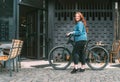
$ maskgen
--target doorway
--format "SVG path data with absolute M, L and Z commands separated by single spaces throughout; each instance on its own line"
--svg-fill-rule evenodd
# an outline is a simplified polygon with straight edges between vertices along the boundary
M 19 8 L 19 38 L 23 40 L 24 40 L 23 52 L 22 57 L 25 57 L 35 59 L 41 59 L 46 57 L 46 51 L 47 53 L 46 49 L 47 51 L 46 43 L 47 31 L 46 33 L 47 29 L 46 31 L 47 27 L 47 21 L 45 21 L 46 15 L 45 10 L 41 10 L 41 9 L 29 6 L 24 5 L 20 5 Z

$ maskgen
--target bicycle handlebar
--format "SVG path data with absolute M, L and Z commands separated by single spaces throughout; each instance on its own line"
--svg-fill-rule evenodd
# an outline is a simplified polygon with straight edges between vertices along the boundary
M 70 36 L 65 36 L 68 37 L 67 44 L 72 43 L 75 41 L 71 40 L 72 34 L 68 35 Z

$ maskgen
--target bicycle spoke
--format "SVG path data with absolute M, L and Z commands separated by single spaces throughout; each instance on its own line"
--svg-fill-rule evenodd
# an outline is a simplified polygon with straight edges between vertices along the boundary
M 109 59 L 108 55 L 105 50 L 100 47 L 94 47 L 96 48 L 92 48 L 89 53 L 88 55 L 88 59 L 89 61 L 87 63 L 90 68 L 95 69 L 102 69 L 106 66 L 108 62 L 108 57 Z
M 51 51 L 49 55 L 50 55 L 49 61 L 51 65 L 54 69 L 66 69 L 69 65 L 71 62 L 71 56 L 69 50 L 65 49 L 67 48 L 61 47 L 57 47 Z

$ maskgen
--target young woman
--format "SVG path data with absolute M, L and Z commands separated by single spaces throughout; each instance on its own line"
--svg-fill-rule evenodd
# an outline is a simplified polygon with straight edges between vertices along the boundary
M 75 19 L 74 17 L 75 22 L 75 26 L 73 31 L 66 34 L 68 37 L 71 33 L 72 34 L 74 38 L 75 44 L 73 51 L 73 58 L 74 64 L 74 68 L 71 72 L 72 74 L 78 72 L 76 71 L 84 72 L 85 70 L 85 60 L 84 47 L 86 43 L 87 39 L 86 26 L 86 22 L 84 18 L 84 17 L 81 12 L 76 12 L 75 15 Z M 79 70 L 78 68 L 78 64 L 79 60 L 81 62 L 81 66 Z

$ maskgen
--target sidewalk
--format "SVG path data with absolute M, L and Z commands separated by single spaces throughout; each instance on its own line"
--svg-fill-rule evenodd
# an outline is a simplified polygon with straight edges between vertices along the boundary
M 46 60 L 38 60 L 26 59 L 28 60 L 24 60 L 21 62 L 22 68 L 35 68 L 33 67 L 40 68 L 48 68 L 52 69 L 52 67 L 50 66 L 48 61 Z M 120 68 L 120 63 L 109 63 L 106 68 L 106 69 L 109 68 Z M 73 65 L 72 63 L 70 66 L 70 69 Z M 87 65 L 85 66 L 88 68 L 89 68 Z
M 28 59 L 26 60 L 22 60 L 21 64 L 22 66 L 21 70 L 18 72 L 13 72 L 13 76 L 11 77 L 10 77 L 8 72 L 6 71 L 2 71 L 4 72 L 0 73 L 0 82 L 120 82 L 120 64 L 109 64 L 104 70 L 94 71 L 96 70 L 86 69 L 87 70 L 83 73 L 81 73 L 79 72 L 75 74 L 71 74 L 70 72 L 72 69 L 72 64 L 69 69 L 63 70 L 54 70 L 49 64 L 47 60 L 32 60 Z

